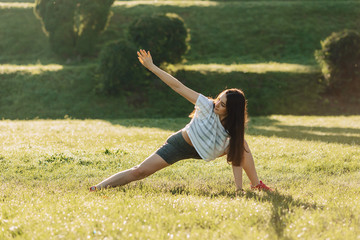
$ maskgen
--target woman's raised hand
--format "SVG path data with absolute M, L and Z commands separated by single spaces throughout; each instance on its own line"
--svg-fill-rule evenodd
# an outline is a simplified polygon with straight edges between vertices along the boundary
M 146 52 L 145 50 L 141 49 L 137 52 L 138 58 L 141 64 L 150 70 L 150 68 L 154 66 L 153 61 L 151 55 L 149 51 Z

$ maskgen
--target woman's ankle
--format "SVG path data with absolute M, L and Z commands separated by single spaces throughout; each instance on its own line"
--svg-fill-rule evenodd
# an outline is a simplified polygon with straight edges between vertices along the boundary
M 259 179 L 257 182 L 251 182 L 251 187 L 255 187 L 259 185 L 260 183 Z M 255 184 L 254 185 L 254 183 L 255 183 Z

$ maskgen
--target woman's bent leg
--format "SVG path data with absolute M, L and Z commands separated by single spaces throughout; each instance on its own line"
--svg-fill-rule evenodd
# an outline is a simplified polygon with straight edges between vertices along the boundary
M 140 180 L 148 176 L 165 167 L 170 165 L 158 155 L 154 153 L 154 154 L 149 157 L 145 160 L 139 165 L 127 170 L 117 173 L 106 179 L 97 185 L 96 184 L 96 189 L 100 189 L 119 186 L 125 185 L 133 181 Z

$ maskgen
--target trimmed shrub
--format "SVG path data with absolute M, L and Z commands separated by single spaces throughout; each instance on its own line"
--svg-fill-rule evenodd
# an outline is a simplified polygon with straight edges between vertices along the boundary
M 329 90 L 338 93 L 354 93 L 360 90 L 360 35 L 357 31 L 345 30 L 344 31 L 333 33 L 321 43 L 322 49 L 315 52 L 316 59 L 320 65 L 324 76 L 327 82 Z
M 129 27 L 129 32 L 130 38 L 138 48 L 142 48 L 150 51 L 155 58 L 154 60 L 155 64 L 160 64 L 165 62 L 170 63 L 176 63 L 181 61 L 182 57 L 190 47 L 188 47 L 189 35 L 183 20 L 177 14 L 168 14 L 164 15 L 144 16 L 134 21 Z
M 99 35 L 105 28 L 110 14 L 110 6 L 113 4 L 114 0 L 42 0 L 36 0 L 34 10 L 35 14 L 42 22 L 44 31 L 49 37 L 51 49 L 58 55 L 65 58 L 69 58 L 77 56 L 93 56 L 95 47 Z
M 55 0 L 36 0 L 34 9 L 35 13 L 42 23 L 44 31 L 49 38 L 51 48 L 56 54 L 61 56 L 68 57 L 72 55 L 74 50 L 74 44 L 76 37 L 73 29 L 74 27 L 74 14 L 76 2 L 67 0 L 63 1 Z
M 136 53 L 137 49 L 133 44 L 125 40 L 121 40 L 121 41 L 108 44 L 103 49 L 100 54 L 98 71 L 99 73 L 99 82 L 98 89 L 109 95 L 118 95 L 119 93 L 134 92 L 145 83 L 146 79 L 144 70 L 142 66 L 139 62 Z

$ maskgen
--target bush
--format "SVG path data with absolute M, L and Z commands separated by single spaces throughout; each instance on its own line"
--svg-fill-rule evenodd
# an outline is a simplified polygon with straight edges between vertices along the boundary
M 42 22 L 44 31 L 49 37 L 51 49 L 58 55 L 66 58 L 78 56 L 87 56 L 92 55 L 99 35 L 104 29 L 107 23 L 111 5 L 113 4 L 114 0 L 59 0 L 36 0 L 34 11 L 36 15 Z
M 110 95 L 117 95 L 120 93 L 124 93 L 128 91 L 135 91 L 144 84 L 146 80 L 145 73 L 146 73 L 139 62 L 136 53 L 137 50 L 135 46 L 128 41 L 122 40 L 122 41 L 111 43 L 104 47 L 100 54 L 99 61 L 99 66 L 98 70 L 99 74 L 99 82 L 98 89 Z
M 175 63 L 180 61 L 188 49 L 189 36 L 183 20 L 177 14 L 168 14 L 164 15 L 144 16 L 134 21 L 129 27 L 130 39 L 135 43 L 138 48 L 142 48 L 150 51 L 154 57 L 154 61 L 157 65 L 165 62 L 170 63 Z
M 315 56 L 322 69 L 323 74 L 327 82 L 330 91 L 341 93 L 354 93 L 360 91 L 360 34 L 357 32 L 349 30 L 344 30 L 344 31 L 333 33 L 321 43 L 323 49 L 315 51 Z

